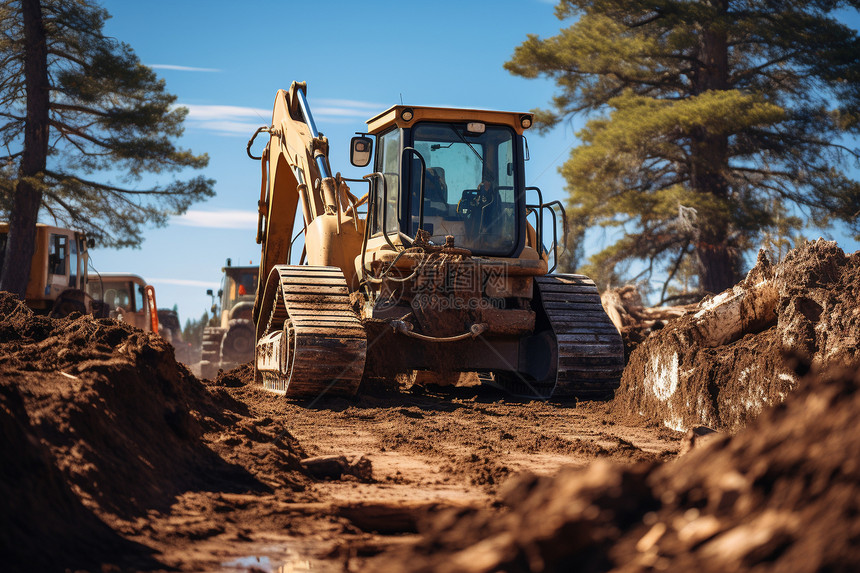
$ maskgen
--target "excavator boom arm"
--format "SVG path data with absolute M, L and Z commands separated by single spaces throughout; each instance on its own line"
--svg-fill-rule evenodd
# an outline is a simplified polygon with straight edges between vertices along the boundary
M 292 235 L 299 207 L 302 213 L 304 230 L 321 214 L 341 214 L 346 206 L 339 192 L 339 182 L 332 176 L 328 158 L 328 140 L 317 131 L 307 100 L 305 82 L 293 82 L 289 90 L 278 90 L 275 99 L 271 126 L 267 129 L 270 139 L 262 157 L 262 178 L 257 240 L 262 246 L 258 291 L 261 295 L 270 271 L 276 265 L 289 263 L 293 239 Z M 259 300 L 254 309 L 254 319 L 258 319 Z

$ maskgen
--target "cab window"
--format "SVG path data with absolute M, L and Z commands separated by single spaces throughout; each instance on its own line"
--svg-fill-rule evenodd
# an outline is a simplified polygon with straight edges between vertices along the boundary
M 131 300 L 130 291 L 134 286 L 133 283 L 124 281 L 113 281 L 105 279 L 105 280 L 90 282 L 87 286 L 88 293 L 96 299 L 100 299 L 109 305 L 110 309 L 122 308 L 124 310 L 131 311 L 130 304 Z M 103 294 L 96 292 L 103 289 Z
M 253 302 L 256 294 L 257 282 L 257 272 L 250 273 L 242 273 L 226 276 L 226 283 L 225 299 L 222 304 L 224 310 L 229 310 L 235 306 L 238 302 L 246 301 Z
M 66 275 L 67 262 L 68 256 L 68 236 L 57 234 L 51 234 L 50 238 L 48 264 L 48 273 L 54 275 Z
M 135 306 L 134 311 L 138 312 L 144 309 L 144 287 L 145 286 L 133 283 L 130 283 L 130 287 L 133 289 L 134 295 Z
M 78 288 L 78 279 L 77 275 L 78 271 L 79 254 L 78 241 L 75 237 L 70 243 L 71 251 L 69 274 L 69 287 L 74 288 Z
M 426 166 L 424 173 L 424 228 L 430 233 L 432 242 L 443 243 L 446 235 L 454 236 L 456 244 L 479 254 L 506 256 L 515 248 L 517 235 L 514 148 L 515 131 L 505 126 L 486 125 L 482 133 L 468 132 L 466 124 L 423 122 L 413 128 L 413 145 L 423 158 Z M 421 172 L 420 163 L 413 161 L 410 167 L 410 234 L 414 236 L 419 226 Z
M 376 171 L 382 173 L 385 181 L 384 188 L 379 178 L 374 179 L 377 201 L 376 206 L 376 216 L 373 227 L 374 233 L 379 233 L 381 229 L 383 213 L 383 203 L 387 202 L 385 228 L 388 233 L 395 233 L 399 231 L 398 213 L 399 209 L 399 198 L 401 138 L 400 129 L 395 129 L 380 136 L 376 164 Z M 383 190 L 387 191 L 387 197 L 383 197 Z

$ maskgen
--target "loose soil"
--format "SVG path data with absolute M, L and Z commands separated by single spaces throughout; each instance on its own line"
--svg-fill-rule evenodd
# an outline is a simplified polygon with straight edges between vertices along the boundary
M 615 398 L 615 411 L 634 412 L 679 431 L 685 431 L 699 424 L 736 433 L 766 408 L 780 403 L 797 387 L 798 377 L 791 366 L 799 361 L 820 368 L 849 364 L 860 358 L 860 251 L 848 256 L 833 242 L 819 240 L 806 243 L 789 253 L 784 261 L 775 266 L 763 253 L 744 281 L 735 287 L 735 292 L 746 296 L 759 285 L 766 284 L 775 291 L 776 300 L 772 311 L 751 321 L 750 327 L 726 343 L 714 345 L 701 342 L 701 325 L 695 313 L 672 321 L 661 330 L 651 333 L 632 353 Z
M 14 298 L 0 292 L 0 426 L 3 432 L 0 495 L 12 502 L 0 508 L 1 549 L 3 570 L 136 570 L 173 569 L 191 571 L 274 570 L 277 566 L 310 564 L 319 571 L 361 570 L 386 550 L 410 541 L 425 515 L 451 508 L 490 508 L 498 505 L 498 490 L 512 477 L 524 471 L 550 476 L 562 467 L 585 467 L 600 458 L 626 465 L 672 459 L 680 447 L 682 435 L 653 424 L 639 424 L 612 414 L 605 402 L 553 404 L 515 400 L 484 386 L 399 390 L 369 389 L 356 399 L 323 398 L 314 402 L 292 402 L 254 386 L 248 365 L 220 375 L 215 381 L 200 381 L 174 360 L 172 347 L 160 338 L 114 321 L 77 316 L 57 320 L 35 316 Z M 346 474 L 337 480 L 313 479 L 303 465 L 308 459 L 325 455 L 364 456 L 373 464 L 370 480 Z
M 855 422 L 860 413 L 860 371 L 835 368 L 802 379 L 801 388 L 780 407 L 769 410 L 738 435 L 718 437 L 667 464 L 644 463 L 628 467 L 599 460 L 585 468 L 563 469 L 554 477 L 522 475 L 508 483 L 500 498 L 503 510 L 450 511 L 429 521 L 421 541 L 375 564 L 381 570 L 418 572 L 567 571 L 606 571 L 629 572 L 662 571 L 777 571 L 782 572 L 857 571 L 860 563 L 860 433 Z
M 13 296 L 0 292 L 0 489 L 0 567 L 5 571 L 374 571 L 512 571 L 613 570 L 794 571 L 860 569 L 860 436 L 856 338 L 860 329 L 860 254 L 846 256 L 831 243 L 815 242 L 793 252 L 781 266 L 761 260 L 743 285 L 774 279 L 780 286 L 775 322 L 714 348 L 686 344 L 683 316 L 648 336 L 635 351 L 614 402 L 549 403 L 514 400 L 486 386 L 365 388 L 357 399 L 325 398 L 297 403 L 261 390 L 247 365 L 202 381 L 174 359 L 173 348 L 162 339 L 108 319 L 36 317 Z M 676 354 L 685 374 L 675 385 L 677 396 L 708 397 L 689 412 L 711 411 L 719 433 L 711 433 L 694 414 L 673 427 L 694 429 L 687 435 L 667 426 L 667 400 L 649 410 L 647 367 L 660 350 Z

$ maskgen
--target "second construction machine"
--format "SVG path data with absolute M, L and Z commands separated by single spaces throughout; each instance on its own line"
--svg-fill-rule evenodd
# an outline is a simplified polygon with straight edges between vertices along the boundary
M 39 223 L 36 226 L 34 251 L 32 256 L 30 273 L 25 292 L 25 304 L 37 313 L 49 315 L 53 317 L 64 317 L 74 312 L 92 315 L 99 318 L 107 317 L 110 309 L 100 297 L 94 297 L 89 291 L 92 281 L 88 276 L 89 256 L 88 248 L 92 246 L 92 242 L 81 232 Z M 8 222 L 0 222 L 0 268 L 5 254 L 9 226 Z
M 254 355 L 254 328 L 251 318 L 258 280 L 257 276 L 258 268 L 254 266 L 232 266 L 231 259 L 227 259 L 227 266 L 223 267 L 221 288 L 217 293 L 220 304 L 215 303 L 213 290 L 207 290 L 207 295 L 214 297 L 211 309 L 213 317 L 209 326 L 205 327 L 203 332 L 200 370 L 202 378 L 215 378 L 219 369 L 229 370 L 252 359 Z
M 327 138 L 318 132 L 307 103 L 305 83 L 293 83 L 288 91 L 277 91 L 271 125 L 257 130 L 271 136 L 261 156 L 248 155 L 263 162 L 257 241 L 263 245 L 253 317 L 256 329 L 255 374 L 266 389 L 291 396 L 354 395 L 363 377 L 388 379 L 430 371 L 441 381 L 455 379 L 459 372 L 478 372 L 514 394 L 537 397 L 602 397 L 617 387 L 624 364 L 621 337 L 602 308 L 595 284 L 582 274 L 552 274 L 558 254 L 557 218 L 564 215 L 560 202 L 544 203 L 539 190 L 525 185 L 524 166 L 528 150 L 522 133 L 532 124 L 532 114 L 398 105 L 368 120 L 367 132 L 351 139 L 350 160 L 357 167 L 373 166 L 363 179 L 347 179 L 330 171 Z M 543 247 L 544 214 L 555 239 L 549 249 Z M 299 264 L 289 264 L 297 238 L 304 237 Z M 359 199 L 347 184 L 367 189 Z

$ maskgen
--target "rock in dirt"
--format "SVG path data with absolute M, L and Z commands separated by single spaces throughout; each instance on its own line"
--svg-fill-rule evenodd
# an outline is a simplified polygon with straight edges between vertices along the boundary
M 332 479 L 339 480 L 345 475 L 350 475 L 362 481 L 372 481 L 372 462 L 363 455 L 356 456 L 330 455 L 305 458 L 300 463 L 310 476 L 320 479 Z
M 718 437 L 723 434 L 705 426 L 696 426 L 688 431 L 681 443 L 681 447 L 678 453 L 680 455 L 684 455 L 696 448 L 701 447 L 705 444 Z
M 758 571 L 803 572 L 860 570 L 860 430 L 855 422 L 860 416 L 860 372 L 854 369 L 833 369 L 803 379 L 800 389 L 782 405 L 771 409 L 735 436 L 721 436 L 673 462 L 625 467 L 597 461 L 584 469 L 564 470 L 554 477 L 523 476 L 511 483 L 502 495 L 507 511 L 468 510 L 441 516 L 423 526 L 424 538 L 410 549 L 392 553 L 379 567 L 414 572 L 550 572 L 575 570 L 589 572 L 702 571 Z
M 242 415 L 242 408 L 217 388 L 210 390 L 174 359 L 172 347 L 160 337 L 112 320 L 79 315 L 59 320 L 36 316 L 12 294 L 0 292 L 0 497 L 0 552 L 3 571 L 98 569 L 108 563 L 131 569 L 158 568 L 150 547 L 121 538 L 115 531 L 139 538 L 151 513 L 168 510 L 178 496 L 190 491 L 262 491 L 272 487 L 301 489 L 307 481 L 300 466 L 301 450 L 285 429 Z
M 696 313 L 678 318 L 650 336 L 632 354 L 614 401 L 614 407 L 621 412 L 639 414 L 680 432 L 699 425 L 735 432 L 757 416 L 765 407 L 782 402 L 797 385 L 797 377 L 783 355 L 794 355 L 819 367 L 845 363 L 858 357 L 860 330 L 860 252 L 847 256 L 832 242 L 819 240 L 806 243 L 790 252 L 780 264 L 774 266 L 763 253 L 744 281 L 735 287 L 702 304 Z

